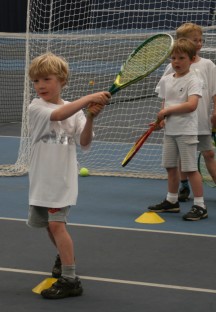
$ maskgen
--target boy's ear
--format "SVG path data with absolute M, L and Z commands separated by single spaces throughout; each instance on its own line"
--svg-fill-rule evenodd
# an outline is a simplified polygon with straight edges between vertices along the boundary
M 62 88 L 66 86 L 67 82 L 65 80 L 61 80 L 61 84 Z
M 191 63 L 194 63 L 196 58 L 196 56 L 193 56 L 191 60 Z

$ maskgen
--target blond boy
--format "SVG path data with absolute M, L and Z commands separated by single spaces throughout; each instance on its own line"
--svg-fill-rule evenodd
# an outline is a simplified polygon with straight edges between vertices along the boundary
M 88 95 L 72 102 L 65 101 L 61 97 L 62 90 L 67 83 L 69 74 L 69 68 L 67 62 L 62 58 L 51 53 L 46 53 L 35 58 L 30 65 L 29 74 L 38 97 L 33 100 L 29 107 L 29 114 L 31 145 L 31 153 L 29 177 L 30 186 L 29 189 L 29 208 L 28 225 L 32 227 L 42 228 L 46 228 L 50 238 L 57 250 L 62 264 L 61 269 L 62 273 L 55 284 L 40 293 L 44 298 L 55 299 L 81 295 L 83 290 L 80 279 L 76 276 L 75 267 L 73 241 L 66 228 L 67 217 L 71 205 L 75 205 L 78 194 L 78 179 L 76 145 L 80 145 L 82 149 L 88 150 L 93 137 L 93 126 L 94 118 L 98 115 L 105 105 L 109 103 L 110 96 L 110 92 L 100 92 Z M 88 108 L 88 113 L 86 118 L 82 110 L 84 108 Z

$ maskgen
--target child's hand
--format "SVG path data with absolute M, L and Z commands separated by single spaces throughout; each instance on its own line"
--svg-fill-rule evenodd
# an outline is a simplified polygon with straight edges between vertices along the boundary
M 88 107 L 87 108 L 88 114 L 87 112 L 87 117 L 93 118 L 97 116 L 98 116 L 98 115 L 104 107 L 104 105 L 95 103 L 90 103 Z
M 106 91 L 104 91 L 100 92 L 94 93 L 90 95 L 91 97 L 91 102 L 94 103 L 100 104 L 103 105 L 108 105 L 111 98 L 111 94 L 110 93 Z
M 158 123 L 154 122 L 152 122 L 148 125 L 151 126 L 152 126 L 156 124 L 156 126 L 154 130 L 155 131 L 162 130 L 160 129 L 164 128 L 165 124 L 165 122 L 163 119 L 162 121 Z
M 165 110 L 166 109 L 161 109 L 158 114 L 157 117 L 158 120 L 161 121 L 162 121 L 166 118 L 167 114 Z

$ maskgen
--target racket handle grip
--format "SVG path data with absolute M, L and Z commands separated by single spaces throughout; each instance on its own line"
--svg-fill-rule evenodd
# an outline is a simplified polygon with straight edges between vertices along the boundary
M 119 91 L 121 89 L 115 86 L 117 85 L 113 84 L 110 88 L 108 92 L 112 93 L 110 94 L 112 95 Z

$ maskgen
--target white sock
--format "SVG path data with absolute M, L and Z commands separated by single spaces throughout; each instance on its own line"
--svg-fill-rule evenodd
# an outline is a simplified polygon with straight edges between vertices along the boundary
M 202 197 L 194 197 L 194 205 L 200 206 L 201 207 L 205 209 L 206 209 L 204 202 L 204 198 Z
M 169 201 L 169 202 L 174 204 L 175 203 L 178 201 L 178 193 L 172 193 L 168 192 L 167 195 L 166 200 Z

